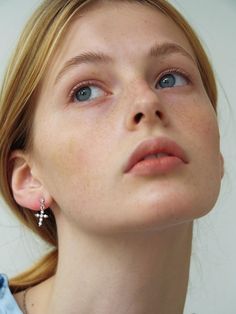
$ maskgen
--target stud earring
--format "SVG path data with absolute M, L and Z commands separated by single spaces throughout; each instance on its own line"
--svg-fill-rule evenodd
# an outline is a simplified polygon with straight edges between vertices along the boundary
M 40 213 L 36 213 L 35 215 L 38 219 L 39 217 L 38 226 L 41 227 L 43 223 L 43 219 L 46 218 L 50 217 L 48 215 L 44 213 L 45 207 L 46 209 L 45 204 L 45 200 L 46 199 L 42 198 L 40 200 Z

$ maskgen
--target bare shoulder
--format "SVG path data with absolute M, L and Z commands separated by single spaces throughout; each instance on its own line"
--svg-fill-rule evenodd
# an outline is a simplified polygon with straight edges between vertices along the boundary
M 52 280 L 52 278 L 50 278 L 32 287 L 27 288 L 27 289 L 14 294 L 13 295 L 18 305 L 22 310 L 23 311 L 24 311 L 26 307 L 30 313 L 42 313 L 41 308 L 42 305 L 48 302 L 47 297 L 49 293 L 50 289 L 50 284 Z M 40 298 L 41 302 L 39 303 L 38 301 Z
M 15 297 L 16 302 L 21 309 L 23 310 L 24 306 L 24 295 L 26 290 L 23 290 L 23 291 L 13 294 L 14 299 Z

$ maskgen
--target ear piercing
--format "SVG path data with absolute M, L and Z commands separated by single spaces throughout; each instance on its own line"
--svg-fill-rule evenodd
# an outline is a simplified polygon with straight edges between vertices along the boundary
M 43 223 L 43 219 L 46 218 L 50 217 L 48 215 L 44 213 L 45 207 L 46 209 L 45 204 L 45 200 L 46 199 L 42 198 L 40 200 L 40 213 L 36 213 L 35 215 L 38 219 L 39 217 L 38 226 L 41 227 Z

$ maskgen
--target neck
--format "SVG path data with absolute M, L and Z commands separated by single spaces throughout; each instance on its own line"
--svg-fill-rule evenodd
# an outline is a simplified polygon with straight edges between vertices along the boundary
M 101 238 L 82 235 L 76 240 L 76 235 L 68 232 L 67 237 L 64 235 L 59 247 L 59 261 L 56 275 L 50 280 L 47 289 L 48 300 L 45 304 L 44 313 L 71 314 L 77 313 L 84 314 L 103 314 L 116 313 L 123 314 L 127 313 L 132 314 L 182 314 L 186 296 L 191 252 L 192 230 L 192 223 L 186 223 L 160 232 L 141 234 Z

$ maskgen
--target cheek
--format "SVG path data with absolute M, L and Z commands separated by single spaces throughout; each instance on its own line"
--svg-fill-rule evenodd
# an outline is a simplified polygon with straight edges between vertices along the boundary
M 216 145 L 218 148 L 219 144 L 219 131 L 217 119 L 214 109 L 207 96 L 205 94 L 201 95 L 194 95 L 189 99 L 181 99 L 178 101 L 184 105 L 178 107 L 178 103 L 173 105 L 173 115 L 177 118 L 171 120 L 176 122 L 176 126 L 180 131 L 184 131 L 185 135 L 192 139 L 194 141 L 198 141 L 207 146 Z
M 219 168 L 220 171 L 220 137 L 217 119 L 216 113 L 211 105 L 207 103 L 202 106 L 196 111 L 195 116 L 189 119 L 188 127 L 189 135 L 192 139 L 192 144 L 193 152 L 198 156 L 203 168 L 205 168 L 205 172 L 212 171 L 212 177 L 214 177 L 214 173 L 215 171 L 217 176 Z
M 106 164 L 110 156 L 108 152 L 111 145 L 107 141 L 107 134 L 112 133 L 105 127 L 107 123 L 102 123 L 100 119 L 95 119 L 94 115 L 94 111 L 86 115 L 72 107 L 63 110 L 59 110 L 55 111 L 49 115 L 50 119 L 46 121 L 40 117 L 43 113 L 39 112 L 35 120 L 35 134 L 34 138 L 35 156 L 40 174 L 51 195 L 60 205 L 63 209 L 63 201 L 67 199 L 61 195 L 63 193 L 68 195 L 68 199 L 72 202 L 84 199 L 92 199 L 91 195 L 97 193 L 99 198 L 99 187 L 101 191 L 102 183 L 98 180 L 102 181 L 104 176 L 102 171 L 107 168 Z M 108 140 L 112 141 L 110 135 Z
M 52 136 L 45 146 L 45 150 L 42 152 L 38 152 L 38 158 L 41 172 L 43 175 L 43 179 L 52 197 L 61 208 L 66 208 L 70 211 L 77 207 L 79 199 L 80 208 L 87 208 L 89 200 L 99 197 L 102 191 L 100 191 L 102 183 L 98 180 L 102 180 L 101 168 L 104 167 L 104 155 L 102 152 L 103 146 L 101 142 L 97 143 L 93 133 L 85 128 L 72 125 L 68 129 L 64 125 L 63 129 L 68 130 L 59 136 L 52 135 Z M 53 134 L 60 134 L 57 132 L 53 132 Z M 36 147 L 40 147 L 38 143 Z
M 220 151 L 220 138 L 218 124 L 216 114 L 213 107 L 206 96 L 191 98 L 188 102 L 184 102 L 184 105 L 174 112 L 179 118 L 174 120 L 176 131 L 176 139 L 178 139 L 178 134 L 181 134 L 180 139 L 182 139 L 183 148 L 184 146 L 189 154 L 190 163 L 188 180 L 193 182 L 196 190 L 200 192 L 202 198 L 207 197 L 214 199 L 217 195 L 220 184 L 222 172 L 222 163 Z
M 206 109 L 199 112 L 196 116 L 196 118 L 193 118 L 190 122 L 189 132 L 192 133 L 196 135 L 196 140 L 198 140 L 200 146 L 203 146 L 206 151 L 210 151 L 213 150 L 213 154 L 215 153 L 219 153 L 220 147 L 220 137 L 217 119 L 215 112 L 212 108 L 208 107 L 206 107 Z
M 189 146 L 192 150 L 191 157 L 194 166 L 192 169 L 192 181 L 195 182 L 195 188 L 203 204 L 208 204 L 203 212 L 205 215 L 213 207 L 218 196 L 221 184 L 222 170 L 222 163 L 220 151 L 220 138 L 218 125 L 216 115 L 214 109 L 208 105 L 203 108 L 203 109 L 196 112 L 196 118 L 189 119 Z M 195 175 L 196 179 L 193 179 Z

